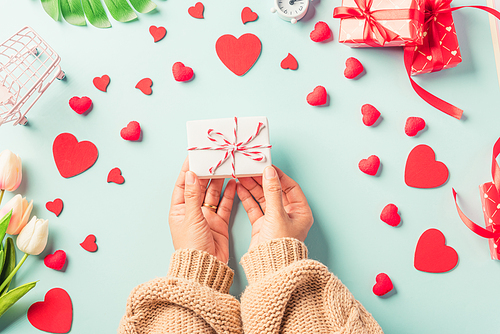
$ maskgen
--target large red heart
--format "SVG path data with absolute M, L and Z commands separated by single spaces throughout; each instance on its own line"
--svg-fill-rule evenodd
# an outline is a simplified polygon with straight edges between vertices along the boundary
M 445 241 L 446 243 L 445 237 L 441 231 L 432 228 L 425 231 L 420 237 L 415 250 L 414 265 L 417 270 L 433 273 L 439 273 L 446 272 L 454 268 L 458 262 L 458 254 L 452 247 L 446 246 Z
M 427 145 L 421 144 L 412 149 L 407 158 L 405 170 L 405 182 L 408 186 L 418 188 L 434 188 L 443 185 L 448 179 L 449 174 L 448 169 L 444 163 L 435 160 L 435 153 L 432 148 Z
M 52 333 L 67 333 L 71 330 L 73 313 L 72 303 L 69 295 L 63 288 L 53 288 L 46 293 L 43 302 L 37 302 L 31 305 L 27 313 L 28 320 L 34 327 L 40 330 Z
M 101 77 L 96 77 L 93 79 L 93 83 L 94 85 L 97 89 L 102 91 L 105 92 L 107 91 L 107 88 L 110 82 L 110 78 L 108 75 L 104 75 Z
M 80 98 L 81 97 L 74 96 L 69 100 L 69 104 L 72 109 L 78 114 L 82 114 L 88 111 L 92 106 L 92 100 L 88 97 L 85 96 Z
M 322 85 L 315 87 L 313 91 L 307 95 L 306 100 L 311 106 L 320 106 L 326 104 L 328 99 L 328 95 L 326 90 Z
M 67 178 L 77 175 L 85 171 L 94 165 L 98 157 L 98 151 L 96 146 L 90 141 L 86 141 L 78 142 L 75 136 L 69 133 L 60 133 L 55 139 L 53 145 L 53 154 L 56 166 L 62 177 Z
M 151 27 L 150 25 L 149 31 L 153 38 L 155 43 L 161 40 L 165 37 L 166 33 L 166 30 L 163 26 L 157 27 L 153 25 Z
M 257 20 L 258 18 L 258 14 L 254 12 L 248 7 L 244 7 L 241 13 L 241 15 L 242 23 L 245 24 L 248 22 L 252 22 Z
M 298 64 L 296 59 L 292 54 L 288 53 L 287 57 L 282 60 L 280 64 L 281 68 L 284 69 L 288 69 L 295 70 L 298 68 Z
M 56 270 L 62 270 L 65 264 L 67 255 L 66 254 L 64 250 L 57 250 L 52 254 L 48 254 L 44 259 L 44 264 L 49 268 Z
M 179 82 L 184 82 L 188 81 L 192 79 L 194 75 L 192 68 L 186 66 L 181 62 L 177 62 L 173 64 L 172 71 L 175 80 Z
M 241 76 L 250 70 L 260 56 L 262 46 L 259 38 L 253 34 L 248 33 L 237 38 L 232 35 L 228 34 L 219 37 L 215 46 L 217 55 L 224 65 L 236 75 Z
M 141 128 L 139 123 L 136 121 L 130 121 L 127 126 L 121 129 L 120 133 L 121 137 L 125 140 L 134 141 L 136 141 L 140 139 L 141 132 Z
M 116 167 L 117 168 L 113 168 L 108 174 L 107 181 L 108 183 L 112 182 L 118 184 L 123 184 L 125 181 L 124 177 L 122 175 L 120 168 Z
M 390 278 L 387 274 L 383 273 L 379 273 L 376 277 L 376 283 L 373 287 L 373 293 L 378 296 L 383 296 L 393 290 L 393 284 Z
M 189 7 L 188 12 L 188 14 L 194 18 L 203 19 L 204 17 L 203 15 L 204 7 L 203 3 L 199 2 L 198 2 L 194 5 L 196 6 Z
M 80 246 L 84 249 L 89 252 L 93 252 L 97 251 L 98 247 L 96 243 L 96 239 L 95 235 L 91 234 L 89 234 L 81 244 L 80 242 Z
M 59 198 L 58 198 L 53 201 L 50 201 L 46 203 L 46 209 L 51 212 L 52 212 L 57 216 L 59 216 L 63 208 L 63 201 Z

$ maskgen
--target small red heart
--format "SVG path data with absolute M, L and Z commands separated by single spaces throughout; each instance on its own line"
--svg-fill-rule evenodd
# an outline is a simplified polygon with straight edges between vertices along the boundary
M 425 120 L 419 117 L 408 117 L 406 121 L 405 128 L 405 134 L 411 137 L 417 135 L 417 133 L 425 128 L 426 125 Z
M 365 126 L 371 126 L 376 123 L 376 122 L 379 118 L 381 114 L 375 107 L 369 104 L 362 105 L 361 112 L 363 116 L 362 120 Z
M 376 277 L 376 283 L 373 287 L 373 293 L 378 296 L 382 296 L 388 293 L 393 290 L 394 287 L 392 282 L 390 278 L 387 274 L 383 273 L 379 273 Z
M 46 203 L 46 209 L 51 212 L 55 214 L 57 216 L 59 216 L 63 208 L 63 201 L 59 198 L 58 198 L 53 201 L 50 201 Z
M 105 92 L 107 91 L 107 88 L 110 82 L 110 78 L 108 75 L 104 75 L 101 77 L 96 77 L 93 79 L 93 83 L 94 85 L 97 89 L 102 91 Z
M 145 78 L 141 80 L 136 84 L 135 88 L 139 89 L 140 91 L 146 95 L 150 95 L 152 94 L 152 90 L 151 87 L 153 83 L 151 79 L 149 78 Z
M 53 145 L 53 154 L 56 166 L 62 177 L 67 178 L 77 175 L 85 171 L 94 165 L 98 157 L 98 151 L 96 146 L 90 141 L 84 141 L 78 142 L 75 136 L 69 133 L 60 133 L 55 139 Z
M 89 234 L 81 244 L 80 242 L 81 247 L 87 251 L 89 252 L 93 252 L 97 251 L 96 237 L 92 234 Z
M 69 104 L 72 110 L 73 110 L 78 114 L 82 114 L 89 110 L 92 106 L 92 100 L 88 97 L 85 96 L 80 98 L 81 97 L 74 96 L 69 100 Z
M 108 173 L 107 181 L 108 183 L 112 182 L 118 184 L 123 184 L 125 181 L 124 177 L 122 176 L 121 171 L 118 167 L 114 168 Z
M 346 67 L 344 71 L 344 76 L 349 79 L 353 79 L 363 72 L 364 68 L 360 61 L 353 57 L 351 57 L 347 59 L 345 63 Z
M 359 163 L 358 166 L 360 170 L 366 174 L 371 175 L 373 176 L 377 174 L 380 164 L 380 160 L 377 155 L 372 155 L 366 159 L 362 159 Z
M 458 253 L 451 247 L 446 245 L 446 238 L 440 230 L 431 228 L 425 231 L 420 237 L 415 250 L 414 265 L 417 270 L 433 273 L 439 273 L 446 272 L 454 268 L 458 262 Z
M 28 320 L 34 327 L 42 331 L 53 333 L 67 333 L 71 330 L 73 313 L 72 301 L 68 293 L 63 288 L 53 288 L 46 293 L 43 302 L 37 302 L 31 305 L 27 313 Z
M 435 153 L 432 148 L 427 145 L 421 144 L 412 149 L 408 156 L 405 169 L 405 182 L 408 186 L 418 188 L 434 188 L 443 185 L 448 179 L 449 174 L 448 169 L 444 163 L 435 160 Z
M 173 75 L 175 80 L 179 82 L 184 82 L 188 81 L 192 79 L 194 74 L 192 68 L 186 66 L 181 62 L 176 62 L 175 64 L 174 62 L 172 69 Z
M 121 137 L 125 140 L 134 141 L 136 141 L 140 139 L 141 132 L 141 128 L 139 123 L 136 121 L 130 121 L 127 126 L 121 129 L 120 133 Z
M 288 69 L 295 70 L 298 68 L 298 64 L 296 59 L 295 58 L 292 54 L 288 53 L 287 57 L 282 60 L 280 65 L 282 69 Z
M 312 106 L 319 106 L 323 105 L 327 103 L 327 97 L 328 95 L 326 89 L 322 86 L 316 86 L 312 92 L 308 94 L 306 99 L 308 104 Z
M 153 38 L 155 43 L 161 40 L 165 37 L 166 33 L 166 30 L 163 26 L 157 27 L 153 25 L 151 27 L 150 25 L 149 31 Z
M 188 10 L 189 15 L 193 17 L 194 18 L 203 19 L 204 17 L 203 15 L 204 7 L 203 3 L 199 2 L 198 1 L 195 5 L 195 6 L 190 7 Z
M 49 268 L 56 270 L 62 270 L 66 262 L 66 258 L 67 256 L 64 250 L 58 250 L 52 254 L 48 254 L 44 259 L 44 264 Z
M 247 33 L 237 38 L 232 35 L 227 34 L 219 37 L 216 43 L 216 52 L 219 58 L 226 67 L 236 75 L 241 76 L 250 70 L 258 59 L 260 55 L 262 47 L 260 39 L 254 34 Z
M 401 221 L 401 217 L 398 213 L 398 208 L 396 205 L 392 204 L 387 204 L 383 209 L 380 215 L 381 220 L 389 225 L 394 227 L 399 225 Z
M 315 24 L 314 30 L 310 33 L 310 39 L 315 42 L 321 42 L 326 40 L 330 38 L 331 36 L 331 30 L 328 25 L 328 24 L 322 21 L 320 21 Z
M 257 20 L 258 18 L 258 17 L 257 13 L 253 12 L 249 7 L 244 7 L 241 13 L 241 19 L 243 24 L 245 24 L 248 22 L 252 22 Z

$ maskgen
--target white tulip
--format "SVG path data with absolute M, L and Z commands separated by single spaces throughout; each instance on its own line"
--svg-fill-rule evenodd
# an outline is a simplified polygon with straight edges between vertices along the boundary
M 32 218 L 17 237 L 17 245 L 18 249 L 27 254 L 32 255 L 39 255 L 45 248 L 47 243 L 48 235 L 48 220 L 41 219 L 37 219 L 34 215 Z

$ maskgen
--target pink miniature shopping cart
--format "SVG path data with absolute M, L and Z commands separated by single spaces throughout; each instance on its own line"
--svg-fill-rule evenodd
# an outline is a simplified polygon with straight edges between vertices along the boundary
M 59 65 L 61 59 L 57 53 L 30 27 L 25 27 L 0 45 L 0 125 L 10 122 L 14 122 L 13 126 L 18 124 L 25 125 L 27 121 L 26 115 L 27 113 L 56 78 L 60 80 L 65 79 L 65 74 L 62 70 Z

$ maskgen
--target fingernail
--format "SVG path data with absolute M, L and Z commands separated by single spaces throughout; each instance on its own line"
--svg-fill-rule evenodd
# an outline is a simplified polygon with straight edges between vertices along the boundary
M 193 172 L 189 171 L 187 171 L 185 177 L 185 182 L 186 184 L 191 185 L 195 184 L 196 179 L 195 178 L 195 174 Z
M 271 179 L 276 177 L 276 171 L 271 167 L 266 167 L 264 171 L 264 175 L 266 179 Z

